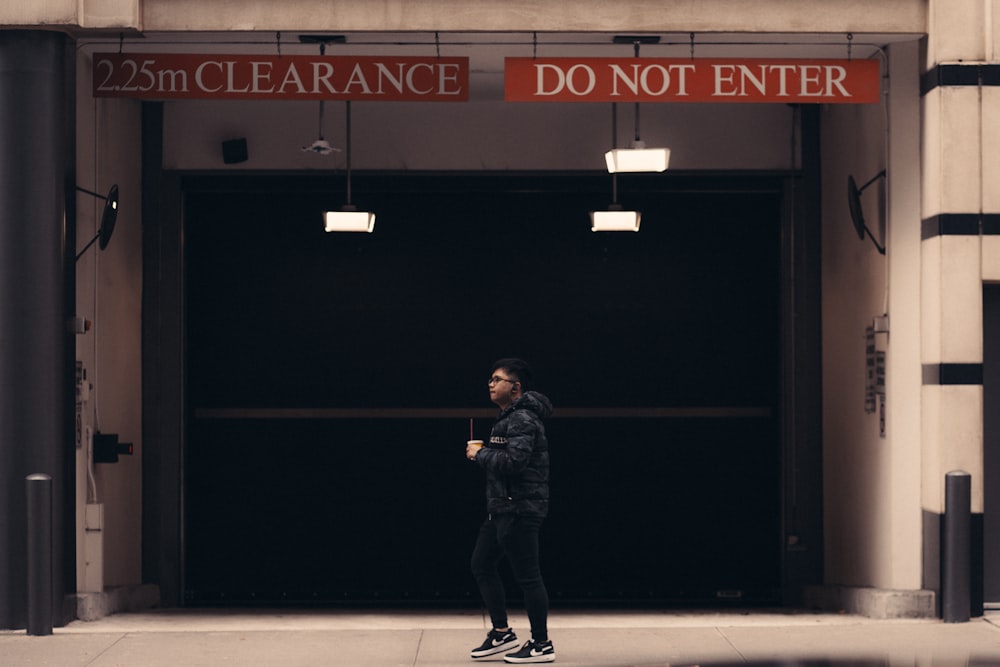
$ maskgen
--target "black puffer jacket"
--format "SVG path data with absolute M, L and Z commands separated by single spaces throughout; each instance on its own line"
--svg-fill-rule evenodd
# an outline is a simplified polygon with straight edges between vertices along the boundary
M 549 491 L 549 453 L 543 420 L 552 413 L 552 405 L 547 397 L 535 391 L 529 391 L 501 412 L 493 426 L 489 443 L 479 451 L 476 460 L 486 471 L 486 495 L 488 512 L 492 514 L 515 514 L 544 517 L 548 514 Z

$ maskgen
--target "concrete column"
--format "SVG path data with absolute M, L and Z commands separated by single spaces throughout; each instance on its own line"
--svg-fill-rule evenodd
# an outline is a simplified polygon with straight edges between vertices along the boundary
M 946 472 L 963 469 L 971 474 L 971 505 L 978 537 L 972 541 L 982 544 L 983 480 L 983 343 L 982 282 L 989 271 L 984 269 L 984 250 L 996 244 L 983 242 L 996 226 L 992 221 L 1000 212 L 1000 202 L 988 181 L 1000 168 L 988 146 L 996 142 L 990 120 L 1000 111 L 1000 66 L 988 62 L 994 53 L 992 24 L 995 0 L 930 0 L 928 7 L 928 44 L 926 70 L 921 82 L 923 120 L 921 269 L 922 459 L 922 504 L 924 515 L 924 586 L 940 591 L 940 542 Z M 973 607 L 982 600 L 982 553 L 973 572 Z
M 73 296 L 73 254 L 65 249 L 73 240 L 66 221 L 73 216 L 74 111 L 72 45 L 62 33 L 47 31 L 0 31 L 0 628 L 23 628 L 26 623 L 26 509 L 24 478 L 39 472 L 53 478 L 53 617 L 62 621 L 64 595 L 75 587 L 72 572 L 72 520 L 73 474 L 72 443 L 73 339 L 66 326 Z

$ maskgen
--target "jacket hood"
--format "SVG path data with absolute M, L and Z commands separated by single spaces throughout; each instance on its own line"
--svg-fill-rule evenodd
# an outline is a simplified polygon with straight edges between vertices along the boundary
M 541 418 L 545 419 L 552 413 L 553 409 L 551 402 L 545 395 L 535 391 L 529 390 L 519 399 L 507 409 L 511 411 L 518 410 L 528 410 L 533 412 Z

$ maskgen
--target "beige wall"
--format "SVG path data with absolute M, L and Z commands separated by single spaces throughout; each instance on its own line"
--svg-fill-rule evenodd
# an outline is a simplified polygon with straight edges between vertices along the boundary
M 811 0 L 758 2 L 749 4 L 741 0 L 706 0 L 696 3 L 666 3 L 653 0 L 634 0 L 626 7 L 601 0 L 583 0 L 572 2 L 548 2 L 544 0 L 517 0 L 500 3 L 489 0 L 440 0 L 429 2 L 390 0 L 360 2 L 313 0 L 282 4 L 265 1 L 146 0 L 143 4 L 143 19 L 147 29 L 164 30 L 215 29 L 300 29 L 304 26 L 330 25 L 342 30 L 525 30 L 554 31 L 601 30 L 783 32 L 858 32 L 887 30 L 919 33 L 924 27 L 925 0 L 887 0 L 877 3 L 849 0 L 834 2 Z
M 77 28 L 94 29 L 123 29 L 131 31 L 141 28 L 141 0 L 13 0 L 4 3 L 0 8 L 0 25 L 17 26 L 37 26 L 73 30 Z
M 823 421 L 826 584 L 902 589 L 920 588 L 920 433 L 913 423 L 919 424 L 919 266 L 913 251 L 919 253 L 920 219 L 916 202 L 919 190 L 919 142 L 918 55 L 915 43 L 890 48 L 888 77 L 884 85 L 893 95 L 879 106 L 828 107 L 822 117 L 823 193 Z M 876 346 L 887 353 L 886 433 L 881 437 L 878 412 L 867 414 L 864 409 L 866 374 L 865 331 L 875 317 L 889 313 L 890 334 L 876 334 Z M 888 248 L 886 256 L 880 255 L 868 237 L 860 242 L 851 223 L 846 194 L 846 178 L 852 174 L 860 187 L 884 168 L 888 176 L 865 189 L 861 199 L 866 222 L 877 240 Z
M 117 464 L 95 464 L 88 469 L 88 447 L 77 449 L 78 563 L 77 572 L 78 588 L 84 589 L 88 580 L 85 564 L 103 557 L 103 587 L 141 584 L 141 481 L 142 477 L 141 370 L 141 319 L 142 255 L 140 137 L 140 104 L 133 100 L 94 100 L 89 93 L 89 64 L 82 58 L 78 66 L 77 183 L 93 191 L 105 194 L 113 182 L 120 185 L 119 215 L 113 236 L 105 251 L 95 244 L 77 261 L 77 315 L 93 322 L 91 331 L 77 337 L 77 359 L 83 361 L 93 390 L 83 412 L 83 428 L 119 434 L 121 442 L 133 442 L 136 454 L 122 457 Z M 97 232 L 104 201 L 81 194 L 78 199 L 78 246 L 80 250 Z M 96 498 L 104 507 L 103 555 L 84 540 L 84 506 Z
M 542 0 L 517 0 L 500 3 L 489 0 L 436 0 L 432 1 L 396 0 L 298 0 L 294 2 L 274 2 L 270 0 L 46 0 L 16 0 L 0 6 L 0 25 L 37 25 L 154 31 L 296 30 L 381 31 L 513 30 L 564 31 L 595 30 L 806 33 L 923 32 L 926 24 L 926 0 L 884 0 L 875 4 L 861 0 L 778 0 L 750 3 L 739 0 L 703 0 L 697 3 L 667 3 L 650 0 L 632 0 L 627 6 L 596 0 L 553 2 Z
M 919 551 L 923 538 L 920 506 L 921 426 L 917 416 L 921 409 L 921 382 L 920 275 L 921 213 L 919 195 L 921 169 L 919 80 L 920 70 L 918 42 L 891 45 L 888 107 L 889 121 L 888 203 L 889 217 L 886 240 L 891 249 L 887 262 L 889 333 L 884 339 L 887 353 L 887 433 L 890 457 L 885 482 L 889 490 L 888 509 L 891 516 L 887 551 L 880 554 L 879 576 L 872 585 L 896 589 L 921 589 L 921 557 Z
M 597 170 L 605 168 L 603 153 L 610 148 L 612 120 L 609 104 L 520 104 L 497 101 L 472 101 L 464 104 L 442 103 L 356 103 L 352 105 L 352 168 L 403 170 L 506 170 L 510 169 Z M 343 170 L 347 161 L 344 153 L 320 156 L 300 151 L 315 140 L 318 133 L 318 103 L 284 102 L 245 103 L 201 101 L 168 103 L 165 108 L 164 166 L 169 169 L 223 169 L 220 141 L 240 137 L 247 137 L 249 160 L 233 167 L 240 169 L 288 169 Z M 786 169 L 792 166 L 791 146 L 793 129 L 791 108 L 780 105 L 649 105 L 641 106 L 641 134 L 647 145 L 671 148 L 671 169 Z M 334 146 L 344 147 L 344 103 L 326 103 L 323 134 Z M 633 106 L 619 104 L 618 123 L 620 145 L 627 145 L 632 136 Z

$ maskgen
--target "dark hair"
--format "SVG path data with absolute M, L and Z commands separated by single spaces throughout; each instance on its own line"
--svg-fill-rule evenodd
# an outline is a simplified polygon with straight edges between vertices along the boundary
M 501 369 L 514 376 L 521 385 L 522 392 L 526 392 L 534 387 L 534 380 L 533 373 L 529 365 L 521 359 L 517 358 L 505 358 L 499 360 L 494 363 L 491 369 L 491 373 Z

